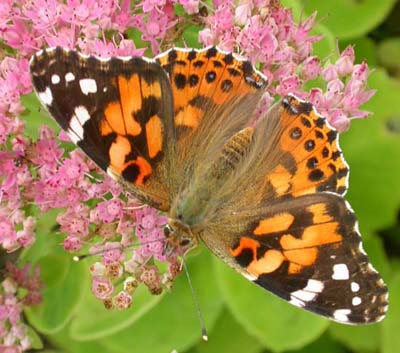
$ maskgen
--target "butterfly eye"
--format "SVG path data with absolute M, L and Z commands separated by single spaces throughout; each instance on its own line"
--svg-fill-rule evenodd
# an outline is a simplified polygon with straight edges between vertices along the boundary
M 169 227 L 171 226 L 167 224 L 164 228 L 164 235 L 167 239 L 169 237 L 172 231 L 171 227 Z
M 186 246 L 190 243 L 190 239 L 188 238 L 184 238 L 180 241 L 179 245 L 180 243 L 180 246 Z

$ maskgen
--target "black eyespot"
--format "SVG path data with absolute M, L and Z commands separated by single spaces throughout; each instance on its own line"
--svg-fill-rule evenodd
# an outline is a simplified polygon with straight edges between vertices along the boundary
M 296 127 L 294 127 L 289 133 L 291 138 L 296 140 L 300 138 L 301 138 L 302 134 L 302 130 L 300 128 Z
M 307 140 L 304 145 L 304 147 L 308 152 L 309 150 L 309 152 L 313 150 L 315 146 L 315 142 L 312 140 Z

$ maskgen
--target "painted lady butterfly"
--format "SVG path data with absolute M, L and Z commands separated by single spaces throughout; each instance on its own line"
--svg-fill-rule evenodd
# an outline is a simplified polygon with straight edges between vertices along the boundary
M 362 324 L 380 321 L 386 313 L 388 294 L 384 282 L 371 265 L 363 249 L 356 218 L 350 206 L 343 198 L 348 186 L 348 168 L 338 144 L 338 134 L 310 104 L 290 95 L 285 97 L 257 122 L 251 118 L 266 85 L 266 78 L 247 61 L 213 47 L 200 50 L 174 48 L 152 59 L 137 57 L 114 57 L 106 60 L 59 48 L 53 48 L 38 52 L 31 60 L 31 70 L 34 87 L 41 101 L 74 142 L 111 177 L 124 184 L 129 191 L 144 203 L 168 213 L 169 221 L 165 228 L 166 254 L 178 249 L 185 251 L 195 247 L 200 238 L 212 252 L 248 279 L 295 305 L 342 323 Z

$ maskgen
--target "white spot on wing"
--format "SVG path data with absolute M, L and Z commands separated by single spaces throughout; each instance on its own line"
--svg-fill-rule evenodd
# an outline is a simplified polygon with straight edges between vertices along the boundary
M 316 297 L 318 292 L 319 293 L 323 291 L 324 285 L 321 281 L 313 279 L 309 279 L 306 286 L 302 289 L 291 293 L 291 298 L 293 299 L 295 298 L 305 302 L 308 302 L 312 300 Z
M 333 266 L 333 270 L 334 272 L 332 276 L 332 279 L 337 280 L 345 280 L 349 279 L 349 271 L 347 265 L 343 264 L 336 264 Z
M 56 74 L 53 74 L 51 78 L 52 85 L 53 84 L 58 84 L 60 81 L 60 76 Z
M 355 306 L 360 305 L 362 301 L 360 297 L 353 297 L 352 301 L 352 305 Z
M 351 282 L 351 288 L 352 292 L 358 292 L 360 288 L 359 284 L 355 282 Z
M 79 82 L 80 87 L 83 94 L 87 95 L 90 93 L 96 93 L 97 91 L 97 85 L 95 80 L 90 78 L 84 78 L 86 79 L 81 79 Z
M 305 305 L 305 303 L 297 298 L 293 296 L 291 296 L 291 300 L 288 302 L 298 307 L 304 307 Z
M 77 106 L 74 111 L 74 115 L 72 115 L 69 125 L 69 128 L 67 132 L 74 143 L 76 143 L 83 139 L 84 130 L 83 127 L 86 121 L 90 119 L 90 115 L 86 108 L 83 106 Z
M 37 93 L 40 99 L 43 103 L 47 105 L 51 105 L 52 101 L 53 101 L 53 97 L 51 91 L 49 87 L 46 87 L 45 91 Z
M 80 106 L 76 107 L 74 112 L 80 123 L 83 126 L 86 121 L 90 119 L 90 115 L 87 109 L 83 106 Z
M 306 302 L 313 300 L 316 297 L 317 293 L 307 291 L 303 290 L 298 290 L 296 291 L 291 293 L 291 298 L 293 298 L 294 297 Z
M 83 128 L 78 119 L 76 115 L 73 115 L 70 121 L 68 132 L 69 136 L 70 136 L 74 143 L 77 143 L 78 141 L 83 139 Z
M 323 282 L 319 281 L 320 280 L 309 279 L 307 283 L 307 285 L 303 290 L 317 293 L 321 293 L 324 288 L 324 286 Z
M 70 82 L 74 80 L 75 78 L 74 74 L 72 72 L 68 72 L 65 76 L 65 78 L 66 82 Z
M 349 309 L 339 309 L 334 311 L 333 315 L 336 320 L 344 322 L 348 322 L 349 321 L 348 316 L 351 312 L 351 310 Z

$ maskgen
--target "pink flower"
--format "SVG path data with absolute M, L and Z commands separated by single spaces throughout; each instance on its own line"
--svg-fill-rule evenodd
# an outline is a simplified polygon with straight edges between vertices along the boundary
M 345 76 L 351 74 L 353 71 L 355 57 L 354 50 L 353 46 L 349 46 L 341 53 L 340 57 L 336 63 L 337 73 L 341 76 Z
M 309 81 L 315 79 L 320 75 L 321 71 L 320 61 L 316 56 L 312 56 L 305 59 L 302 66 L 302 70 L 301 73 L 305 80 Z
M 98 5 L 98 2 L 95 0 L 67 0 L 66 4 L 61 6 L 61 19 L 66 22 L 78 26 L 83 26 L 87 25 L 91 21 L 97 19 L 101 14 L 101 9 Z
M 98 218 L 100 222 L 104 222 L 109 223 L 114 221 L 122 216 L 122 201 L 119 199 L 113 199 L 105 201 L 104 201 L 98 204 L 97 204 L 96 208 L 98 212 Z
M 116 308 L 121 309 L 126 309 L 130 307 L 132 303 L 132 299 L 131 295 L 124 291 L 120 291 L 116 296 L 113 301 Z
M 109 278 L 97 276 L 94 276 L 92 280 L 92 292 L 97 298 L 102 300 L 106 299 L 112 295 L 114 291 L 114 287 Z
M 205 28 L 199 32 L 199 41 L 205 46 L 210 46 L 214 44 L 215 37 L 212 32 L 209 28 Z
M 124 258 L 124 254 L 122 250 L 123 250 L 118 242 L 107 242 L 105 246 L 103 252 L 104 250 L 103 257 L 103 264 L 107 265 L 113 263 L 119 262 L 123 260 Z
M 165 5 L 166 4 L 166 0 L 143 0 L 142 3 L 142 8 L 144 12 L 150 12 L 154 10 L 157 10 L 158 7 L 161 7 Z
M 162 226 L 166 225 L 167 217 L 158 215 L 156 210 L 152 208 L 146 208 L 136 212 L 136 234 L 143 246 L 141 248 L 137 249 L 137 253 L 144 257 L 153 256 L 157 259 L 161 261 L 165 260 L 165 256 L 162 254 L 163 250 L 164 238 Z
M 80 250 L 82 248 L 83 244 L 81 238 L 76 236 L 68 236 L 64 241 L 64 249 L 69 252 L 76 252 Z
M 235 18 L 236 22 L 240 25 L 245 25 L 246 21 L 250 18 L 252 10 L 254 6 L 252 2 L 252 0 L 245 0 L 247 1 L 242 1 L 239 6 L 236 7 L 235 12 Z
M 198 13 L 199 9 L 199 0 L 178 0 L 178 4 L 179 2 L 183 7 L 187 14 L 192 15 Z
M 50 30 L 55 27 L 60 18 L 61 9 L 61 5 L 58 1 L 54 0 L 35 0 L 37 1 L 27 2 L 26 6 L 22 9 L 24 14 L 32 23 L 35 30 L 39 31 L 43 31 Z

